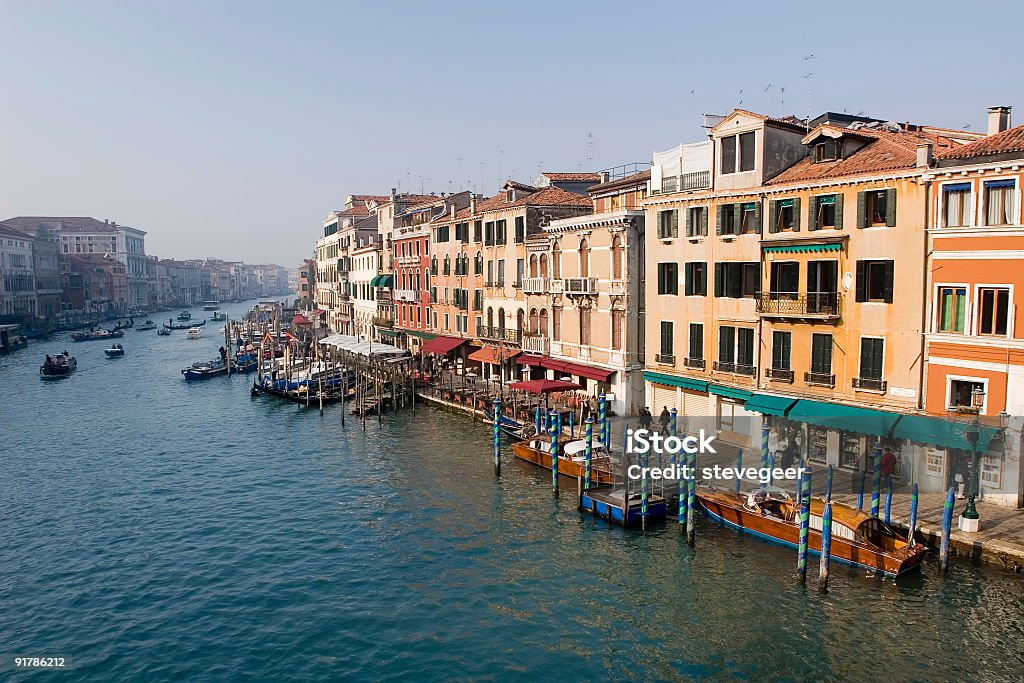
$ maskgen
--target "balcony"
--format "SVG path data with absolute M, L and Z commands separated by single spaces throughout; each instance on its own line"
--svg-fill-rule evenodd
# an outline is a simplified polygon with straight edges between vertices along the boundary
M 548 355 L 550 352 L 550 341 L 549 336 L 537 334 L 524 334 L 522 338 L 522 349 L 527 352 L 534 353 L 540 355 Z
M 393 328 L 394 322 L 392 319 L 384 317 L 373 317 L 371 320 L 372 325 L 376 327 L 387 328 Z
M 838 318 L 840 314 L 841 295 L 837 292 L 811 292 L 804 294 L 793 292 L 759 292 L 757 296 L 756 309 L 758 313 L 767 317 L 786 317 L 828 319 Z
M 684 191 L 689 190 L 706 189 L 711 187 L 711 174 L 710 170 L 705 170 L 686 173 L 683 173 L 680 179 L 680 189 Z
M 666 365 L 675 365 L 675 356 L 671 354 L 657 354 L 655 358 L 656 363 Z
M 597 294 L 597 278 L 583 277 L 585 278 L 566 278 L 563 280 L 564 292 L 570 295 L 590 295 Z
M 399 301 L 418 303 L 419 301 L 419 293 L 417 290 L 407 289 L 394 290 L 394 300 Z
M 887 391 L 887 381 L 880 378 L 867 378 L 855 377 L 852 381 L 852 385 L 854 389 L 858 389 L 883 393 Z
M 400 256 L 395 259 L 395 263 L 400 266 L 419 266 L 421 260 L 421 256 L 408 256 Z
M 549 280 L 548 285 L 549 289 L 549 293 L 554 294 L 561 294 L 563 291 L 563 280 L 559 278 L 554 278 Z
M 522 341 L 522 332 L 516 329 L 490 326 L 479 326 L 478 332 L 481 339 L 500 342 L 511 343 L 520 345 Z
M 702 358 L 692 358 L 688 357 L 684 359 L 684 366 L 688 368 L 704 370 L 706 367 L 706 360 Z
M 831 374 L 811 372 L 804 372 L 804 382 L 809 385 L 816 386 L 822 386 L 832 388 L 835 386 L 835 376 Z
M 748 376 L 754 376 L 755 372 L 754 366 L 750 365 L 732 362 L 715 361 L 713 364 L 713 371 Z
M 765 368 L 765 374 L 766 378 L 791 383 L 794 381 L 794 373 L 791 369 L 769 368 Z
M 522 289 L 525 294 L 546 294 L 548 290 L 548 286 L 547 285 L 548 279 L 544 277 L 531 277 L 522 279 Z

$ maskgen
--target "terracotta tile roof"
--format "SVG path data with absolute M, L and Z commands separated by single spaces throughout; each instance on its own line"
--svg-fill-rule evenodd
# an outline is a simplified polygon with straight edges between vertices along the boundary
M 937 158 L 950 159 L 959 159 L 1000 154 L 1024 152 L 1024 124 L 980 139 L 964 145 L 954 146 L 949 149 L 935 155 Z
M 382 201 L 387 201 L 390 197 L 387 195 L 352 195 L 350 196 L 353 201 L 360 201 L 364 202 L 374 200 L 379 202 Z
M 849 132 L 859 138 L 869 140 L 864 146 L 836 161 L 814 162 L 806 156 L 771 180 L 767 181 L 765 185 L 778 185 L 791 183 L 870 174 L 914 168 L 916 164 L 916 147 L 923 142 L 932 142 L 937 150 L 946 150 L 954 143 L 947 137 L 941 135 L 906 131 L 894 132 L 875 129 L 860 128 Z
M 743 109 L 735 109 L 723 118 L 723 121 L 734 114 L 739 113 L 768 122 L 795 129 L 806 129 L 806 125 L 804 121 L 795 116 L 789 116 L 778 118 Z
M 597 173 L 589 172 L 583 172 L 575 173 L 569 172 L 565 173 L 561 172 L 542 172 L 541 175 L 552 181 L 568 181 L 591 182 L 599 181 L 601 176 Z
M 647 170 L 642 172 L 631 175 L 604 183 L 595 185 L 588 187 L 588 192 L 592 194 L 604 192 L 639 184 L 644 183 L 650 179 L 651 175 L 651 171 Z
M 460 209 L 453 218 L 449 212 L 441 214 L 432 221 L 432 225 L 443 225 L 477 219 L 484 213 L 516 208 L 534 206 L 553 206 L 592 207 L 592 201 L 590 197 L 551 186 L 531 192 L 512 201 L 507 201 L 505 191 L 490 197 L 476 200 L 475 214 L 468 208 Z
M 29 230 L 34 231 L 43 224 L 59 224 L 62 232 L 79 232 L 116 233 L 120 227 L 129 227 L 121 225 L 115 226 L 90 217 L 54 217 L 32 216 L 23 216 L 4 220 L 7 224 L 23 231 Z
M 8 225 L 4 222 L 0 222 L 0 233 L 14 237 L 25 238 L 32 239 L 31 235 L 16 228 L 12 225 Z

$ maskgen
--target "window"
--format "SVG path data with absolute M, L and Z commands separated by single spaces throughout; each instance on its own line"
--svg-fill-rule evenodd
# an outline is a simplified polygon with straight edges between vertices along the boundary
M 483 274 L 483 266 L 484 260 L 481 252 L 477 252 L 474 262 L 474 275 L 478 275 L 478 276 Z
M 589 261 L 590 249 L 588 241 L 585 239 L 580 241 L 579 250 L 579 258 L 580 276 L 585 278 L 589 276 Z
M 482 241 L 482 221 L 478 220 L 474 222 L 474 242 L 478 243 Z
M 658 294 L 674 295 L 678 294 L 678 264 L 674 262 L 664 262 L 658 264 Z
M 983 407 L 974 404 L 974 391 L 985 392 L 985 386 L 984 382 L 979 381 L 955 379 L 950 379 L 948 392 L 949 400 L 949 406 L 950 410 L 964 408 L 971 410 Z
M 1008 328 L 1009 300 L 1009 288 L 980 288 L 979 293 L 979 307 L 978 334 L 987 335 L 1006 336 Z
M 561 277 L 560 271 L 561 257 L 560 247 L 557 243 L 552 246 L 552 254 L 551 261 L 552 277 L 557 279 Z
M 442 242 L 449 242 L 449 226 L 439 226 L 436 230 L 435 242 L 441 243 Z
M 754 131 L 721 138 L 721 159 L 720 170 L 721 174 L 731 174 L 738 170 L 741 172 L 755 170 L 755 145 L 756 139 Z
M 779 370 L 791 370 L 791 332 L 783 331 L 773 331 L 773 338 L 772 369 Z
M 612 279 L 623 279 L 623 247 L 621 238 L 617 236 L 612 241 L 611 249 L 612 269 Z
M 799 231 L 799 214 L 800 202 L 799 198 L 791 198 L 793 199 L 773 200 L 771 203 L 771 219 L 770 232 L 793 231 Z
M 737 136 L 722 137 L 721 144 L 721 161 L 720 170 L 721 174 L 730 174 L 736 172 L 736 160 Z
M 727 262 L 715 263 L 715 282 L 714 295 L 718 297 L 739 298 L 751 298 L 755 296 L 760 284 L 760 263 Z
M 525 221 L 524 217 L 520 216 L 515 218 L 515 232 L 514 239 L 515 243 L 522 243 L 525 238 Z
M 506 227 L 506 220 L 502 219 L 497 221 L 495 225 L 495 244 L 502 245 L 507 244 Z
M 739 169 L 741 172 L 754 170 L 755 166 L 755 132 L 747 132 L 739 135 Z
M 489 246 L 494 245 L 495 241 L 494 221 L 487 221 L 484 226 L 484 245 Z
M 691 207 L 687 210 L 686 231 L 687 237 L 707 236 L 708 207 Z
M 684 264 L 684 294 L 688 296 L 695 295 L 706 296 L 707 292 L 707 274 L 705 262 L 689 262 Z
M 623 343 L 622 341 L 623 333 L 624 311 L 616 309 L 611 311 L 611 349 L 615 350 L 619 350 L 623 348 Z
M 876 302 L 893 303 L 894 262 L 889 260 L 865 260 L 857 262 L 856 302 Z
M 553 307 L 552 312 L 552 339 L 558 342 L 561 338 L 560 332 L 561 330 L 561 317 L 562 307 Z
M 945 451 L 934 449 L 928 449 L 926 452 L 926 474 L 933 476 L 942 476 L 944 471 L 945 455 Z
M 838 194 L 810 197 L 809 230 L 834 229 L 842 229 L 842 216 L 843 196 Z
M 735 235 L 740 233 L 740 227 L 739 204 L 724 204 L 717 207 L 716 233 L 719 235 Z
M 979 473 L 980 483 L 991 488 L 1000 488 L 1001 484 L 1001 460 L 987 457 L 983 457 L 980 461 L 980 471 Z
M 736 359 L 737 365 L 741 365 L 746 366 L 752 370 L 754 359 L 754 330 L 750 328 L 737 328 L 737 352 Z
M 666 210 L 658 212 L 658 238 L 663 239 L 678 237 L 678 210 Z
M 503 287 L 505 283 L 505 260 L 499 260 L 497 267 L 497 284 L 499 287 Z
M 450 257 L 446 255 L 443 262 L 443 268 L 442 275 L 450 275 L 450 268 L 451 264 Z
M 896 189 L 878 190 L 865 191 L 858 193 L 858 227 L 863 228 L 875 226 L 884 226 L 894 227 L 896 223 Z
M 580 340 L 580 344 L 585 345 L 591 345 L 591 326 L 590 322 L 591 318 L 591 309 L 579 309 Z
M 740 204 L 740 232 L 745 233 L 754 233 L 759 232 L 761 228 L 760 211 L 760 202 L 748 202 Z
M 955 183 L 942 185 L 943 217 L 943 226 L 948 227 L 961 227 L 970 225 L 971 183 Z
M 835 161 L 838 157 L 838 148 L 837 141 L 833 139 L 829 139 L 817 144 L 813 146 L 813 162 L 818 163 L 828 161 Z
M 704 356 L 704 345 L 703 332 L 704 326 L 700 323 L 689 323 L 689 330 L 688 358 L 694 360 L 703 360 Z
M 883 373 L 884 338 L 863 337 L 861 341 L 860 368 L 859 379 L 877 380 L 881 380 Z
M 1006 225 L 1012 223 L 1015 194 L 1015 180 L 990 180 L 984 183 L 985 225 Z
M 525 264 L 524 259 L 520 258 L 521 259 L 517 259 L 517 270 L 515 286 L 517 288 L 522 288 L 524 275 L 525 275 Z
M 719 362 L 729 364 L 735 363 L 735 344 L 736 328 L 729 326 L 723 326 L 719 328 Z
M 487 264 L 486 286 L 490 287 L 494 286 L 494 261 L 488 259 Z
M 816 333 L 811 335 L 811 373 L 817 375 L 822 375 L 827 376 L 832 374 L 832 353 L 833 339 L 831 334 Z
M 771 263 L 770 280 L 770 298 L 775 300 L 782 299 L 795 300 L 799 294 L 799 264 L 795 262 L 775 261 Z
M 669 358 L 673 357 L 674 348 L 673 331 L 673 321 L 661 321 L 660 326 L 660 349 L 659 360 L 663 358 Z
M 965 329 L 966 287 L 959 287 L 942 286 L 938 290 L 938 312 L 937 331 L 947 333 L 964 333 Z

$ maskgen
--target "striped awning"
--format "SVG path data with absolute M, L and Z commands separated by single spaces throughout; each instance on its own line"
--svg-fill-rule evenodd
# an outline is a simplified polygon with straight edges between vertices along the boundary
M 831 243 L 827 244 L 795 244 L 772 246 L 768 246 L 764 247 L 764 253 L 806 253 L 839 252 L 842 248 L 840 243 Z

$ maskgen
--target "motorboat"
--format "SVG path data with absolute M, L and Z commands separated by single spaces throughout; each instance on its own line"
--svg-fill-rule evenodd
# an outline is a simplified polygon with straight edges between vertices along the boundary
M 171 334 L 172 328 L 169 328 L 165 326 L 158 330 L 157 333 L 158 336 L 168 336 Z
M 43 365 L 40 368 L 40 375 L 41 379 L 57 379 L 66 377 L 77 369 L 77 362 L 75 358 L 70 356 L 66 353 L 54 356 L 47 355 Z
M 185 323 L 178 324 L 171 321 L 163 324 L 164 328 L 172 330 L 186 330 L 195 327 L 201 327 L 207 323 L 205 319 L 199 322 Z
M 86 332 L 84 331 L 71 333 L 71 337 L 72 341 L 77 342 L 104 340 L 124 337 L 124 333 L 122 329 L 109 330 L 101 328 Z
M 185 379 L 189 381 L 211 379 L 209 378 L 227 374 L 228 369 L 224 362 L 220 359 L 217 359 L 208 361 L 193 363 L 193 365 L 180 371 Z
M 218 310 L 220 306 L 220 302 L 215 300 L 211 300 L 203 302 L 203 309 L 207 311 L 214 311 Z
M 192 340 L 201 338 L 202 328 L 195 326 L 197 327 L 190 327 L 186 332 L 186 338 Z
M 223 312 L 215 312 L 212 317 L 212 321 L 226 321 L 228 318 L 227 314 Z
M 514 443 L 512 447 L 513 454 L 520 459 L 550 470 L 552 466 L 550 437 L 541 436 Z M 559 474 L 575 478 L 583 477 L 585 473 L 585 442 L 582 438 L 564 443 L 559 448 Z M 594 484 L 613 484 L 613 472 L 616 464 L 607 450 L 601 444 L 594 442 L 592 446 L 591 473 Z
M 188 311 L 181 311 L 177 316 L 177 320 L 181 322 L 186 322 L 191 320 L 191 313 Z
M 887 576 L 898 576 L 918 567 L 928 551 L 926 546 L 912 543 L 881 520 L 855 508 L 833 501 L 831 505 L 832 516 L 830 558 L 844 563 L 873 570 Z M 711 518 L 737 529 L 795 548 L 799 544 L 800 505 L 781 488 L 769 486 L 742 493 L 722 489 L 712 485 L 702 485 L 697 488 L 697 498 Z M 810 503 L 808 551 L 820 556 L 822 520 L 825 503 L 824 499 L 812 499 Z
M 120 344 L 116 344 L 104 350 L 105 355 L 109 358 L 123 357 L 125 352 L 123 346 Z
M 145 322 L 135 327 L 136 330 L 141 332 L 145 331 L 149 331 L 157 328 L 157 324 L 153 321 L 148 318 Z

